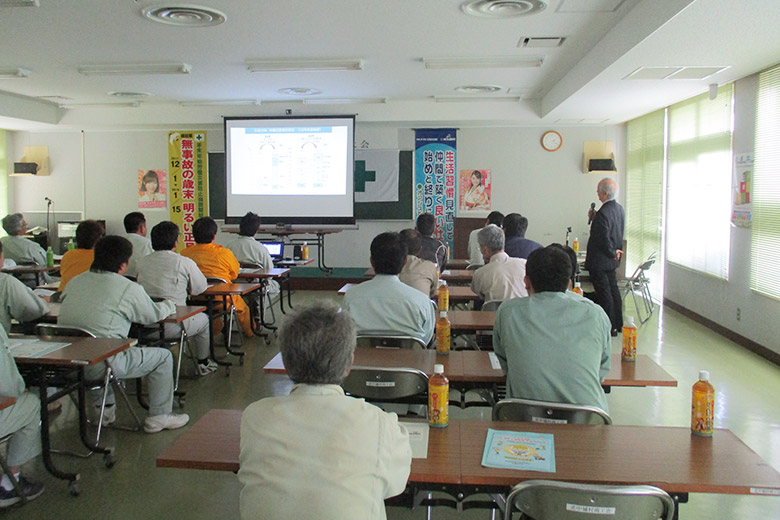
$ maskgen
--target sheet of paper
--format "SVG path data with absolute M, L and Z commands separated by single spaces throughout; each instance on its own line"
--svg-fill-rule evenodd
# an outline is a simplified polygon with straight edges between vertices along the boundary
M 33 293 L 39 296 L 44 296 L 49 297 L 57 291 L 39 288 L 37 288 L 33 290 Z
M 264 369 L 268 369 L 285 370 L 284 363 L 283 365 L 282 357 L 281 353 L 277 353 L 264 367 Z
M 552 434 L 545 434 L 526 432 L 503 431 L 488 429 L 482 461 L 482 465 L 486 467 L 503 468 L 547 472 L 555 472 L 554 438 Z
M 409 433 L 410 444 L 412 451 L 412 458 L 426 459 L 427 457 L 429 433 L 429 426 L 427 423 L 417 422 L 407 422 L 401 421 L 400 424 L 403 424 L 407 429 Z
M 492 368 L 496 370 L 501 370 L 501 367 L 500 362 L 495 352 L 489 352 L 489 357 Z
M 39 358 L 63 348 L 72 343 L 54 342 L 47 342 L 32 338 L 10 338 L 8 342 L 8 346 L 12 356 L 23 358 Z

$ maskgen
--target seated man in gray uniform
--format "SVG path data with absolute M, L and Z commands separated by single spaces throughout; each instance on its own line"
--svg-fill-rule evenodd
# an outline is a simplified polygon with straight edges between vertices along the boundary
M 256 214 L 252 212 L 248 212 L 241 219 L 239 226 L 239 236 L 225 245 L 231 250 L 240 264 L 250 264 L 259 265 L 267 272 L 274 267 L 273 261 L 269 252 L 265 245 L 254 238 L 257 233 L 262 219 Z M 270 294 L 275 295 L 280 292 L 280 285 L 274 280 L 267 280 L 267 289 Z
M 0 324 L 6 331 L 10 331 L 12 317 L 22 323 L 37 319 L 47 313 L 49 309 L 47 302 L 44 298 L 38 296 L 28 287 L 11 275 L 0 273 Z M 4 258 L 2 243 L 0 241 L 0 265 L 2 265 Z
M 186 305 L 188 295 L 197 295 L 203 293 L 208 287 L 206 279 L 194 261 L 177 253 L 179 227 L 171 221 L 164 221 L 151 228 L 151 239 L 154 252 L 139 259 L 137 266 L 137 280 L 151 297 L 170 300 L 179 305 Z M 215 371 L 218 365 L 210 358 L 209 319 L 206 313 L 199 313 L 189 318 L 182 323 L 198 360 L 198 374 L 202 376 L 207 375 Z M 165 327 L 166 337 L 178 337 L 180 333 L 180 324 L 167 323 Z
M 147 237 L 147 228 L 146 219 L 143 213 L 135 211 L 127 214 L 124 218 L 123 222 L 126 233 L 126 237 L 131 243 L 133 247 L 133 253 L 131 257 L 126 275 L 130 276 L 137 277 L 137 263 L 139 259 L 152 253 L 153 249 L 150 241 Z
M 238 479 L 241 484 L 240 511 L 242 519 L 285 520 L 299 518 L 315 518 L 319 520 L 381 520 L 386 518 L 384 500 L 403 492 L 410 472 L 411 454 L 408 432 L 393 413 L 387 413 L 361 399 L 346 396 L 340 385 L 350 371 L 356 341 L 355 325 L 349 314 L 335 307 L 320 303 L 286 319 L 279 336 L 281 354 L 288 374 L 295 384 L 288 395 L 263 399 L 248 406 L 242 416 Z
M 8 236 L 0 238 L 0 242 L 3 244 L 5 257 L 16 262 L 18 265 L 35 263 L 41 266 L 46 266 L 46 251 L 37 243 L 22 236 L 27 233 L 27 223 L 21 213 L 8 214 L 2 221 L 2 226 Z M 20 275 L 20 279 L 27 285 L 31 287 L 35 286 L 35 274 Z M 45 284 L 53 281 L 47 273 L 42 273 L 41 279 Z
M 554 402 L 595 406 L 607 412 L 607 402 L 601 383 L 610 370 L 610 321 L 600 306 L 567 290 L 570 282 L 571 263 L 567 253 L 554 245 L 532 251 L 528 258 L 525 278 L 529 296 L 506 301 L 497 310 L 494 328 L 493 347 L 502 367 L 507 374 L 507 397 L 512 397 Z
M 416 230 L 420 233 L 422 245 L 420 253 L 416 256 L 430 261 L 436 264 L 440 272 L 445 271 L 448 254 L 448 249 L 446 244 L 434 236 L 435 229 L 435 218 L 433 214 L 429 213 L 424 213 L 419 215 L 416 221 Z
M 16 403 L 0 411 L 0 438 L 12 433 L 7 450 L 7 463 L 10 470 L 27 500 L 35 499 L 43 493 L 45 487 L 39 483 L 32 482 L 20 476 L 20 466 L 41 453 L 40 422 L 40 401 L 35 395 L 25 391 L 25 384 L 18 370 L 15 362 L 8 348 L 8 338 L 4 329 L 0 328 L 0 396 L 16 398 Z M 15 492 L 12 480 L 3 473 L 0 482 L 0 509 L 16 504 L 23 499 Z
M 351 313 L 356 322 L 358 333 L 389 335 L 414 336 L 429 344 L 433 336 L 436 318 L 433 305 L 428 296 L 420 291 L 401 282 L 398 276 L 406 262 L 407 248 L 399 234 L 387 232 L 376 236 L 370 245 L 371 255 L 370 262 L 376 273 L 375 277 L 352 288 L 346 294 L 344 300 L 344 308 Z
M 79 327 L 89 331 L 98 337 L 113 338 L 127 337 L 132 323 L 149 325 L 160 321 L 175 311 L 175 304 L 169 300 L 154 302 L 141 286 L 124 277 L 132 252 L 132 246 L 127 239 L 117 236 L 105 236 L 95 246 L 94 261 L 90 270 L 72 279 L 63 293 L 61 310 L 58 320 L 58 325 Z M 149 411 L 143 429 L 148 433 L 154 433 L 166 429 L 175 429 L 184 426 L 189 420 L 188 414 L 171 414 L 173 401 L 173 366 L 172 355 L 167 349 L 152 347 L 147 348 L 131 347 L 107 359 L 118 379 L 146 377 L 149 395 Z M 110 392 L 103 423 L 111 424 L 115 418 L 114 394 Z M 88 378 L 95 379 L 103 377 L 106 367 L 96 366 L 85 369 Z M 95 405 L 99 407 L 101 391 L 90 393 Z

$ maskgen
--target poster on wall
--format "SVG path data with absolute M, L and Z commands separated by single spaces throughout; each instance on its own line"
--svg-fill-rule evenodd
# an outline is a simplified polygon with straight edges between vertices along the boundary
M 455 190 L 456 178 L 456 129 L 416 129 L 415 134 L 415 160 L 414 164 L 415 218 L 424 212 L 434 214 L 436 225 L 435 236 L 446 243 L 451 251 L 453 250 L 455 208 L 456 198 Z
M 734 225 L 742 227 L 751 227 L 752 209 L 752 201 L 751 194 L 752 186 L 753 164 L 754 162 L 752 154 L 735 154 L 734 158 L 733 179 L 733 199 L 731 220 Z
M 491 191 L 492 187 L 491 174 L 491 170 L 468 169 L 459 171 L 459 213 L 470 212 L 487 212 L 491 210 Z
M 188 132 L 182 132 L 170 131 L 168 139 L 168 149 L 170 173 L 170 220 L 177 224 L 182 232 L 182 238 L 179 242 L 179 250 L 195 243 L 192 233 L 192 225 L 198 218 L 208 215 L 208 183 L 206 133 L 202 131 Z
M 144 169 L 138 169 L 137 174 L 138 208 L 142 209 L 159 208 L 163 209 L 167 207 L 167 175 L 166 170 Z

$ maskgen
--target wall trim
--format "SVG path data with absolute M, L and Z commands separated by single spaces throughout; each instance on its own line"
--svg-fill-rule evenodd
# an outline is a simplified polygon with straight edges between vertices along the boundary
M 780 367 L 780 354 L 721 325 L 671 300 L 664 298 L 664 305 L 697 322 L 732 341 L 764 358 Z

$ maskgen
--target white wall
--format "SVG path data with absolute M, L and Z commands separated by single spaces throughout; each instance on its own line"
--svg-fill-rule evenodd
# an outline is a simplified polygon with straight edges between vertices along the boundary
M 666 263 L 665 297 L 715 322 L 780 354 L 780 302 L 753 292 L 749 289 L 751 230 L 732 226 L 731 233 L 729 280 L 722 280 Z M 733 139 L 733 150 L 735 154 L 752 153 L 754 149 L 757 75 L 753 75 L 736 82 L 734 106 L 735 120 Z M 737 308 L 741 309 L 741 320 L 737 320 Z
M 625 129 L 621 126 L 603 127 L 557 127 L 563 138 L 563 146 L 557 152 L 546 152 L 540 145 L 540 137 L 547 128 L 533 127 L 464 127 L 458 131 L 458 169 L 490 169 L 493 173 L 493 207 L 505 213 L 520 212 L 530 220 L 527 236 L 544 244 L 565 241 L 566 226 L 573 227 L 572 240 L 576 235 L 584 245 L 587 239 L 587 211 L 591 202 L 597 202 L 595 188 L 602 175 L 582 173 L 583 142 L 587 140 L 615 140 L 619 172 L 624 170 Z M 106 219 L 109 233 L 122 233 L 122 216 L 136 208 L 136 173 L 138 169 L 167 169 L 167 129 L 148 130 L 15 133 L 13 137 L 13 157 L 21 156 L 23 145 L 47 145 L 50 149 L 52 175 L 48 177 L 16 177 L 11 180 L 11 210 L 25 212 L 45 211 L 44 195 L 54 199 L 57 211 L 75 210 L 85 212 L 85 218 Z M 414 225 L 411 221 L 359 221 L 360 230 L 344 232 L 327 237 L 326 262 L 334 267 L 368 267 L 370 239 L 382 231 L 396 231 Z M 387 124 L 359 124 L 356 130 L 356 143 L 368 142 L 373 149 L 392 148 L 411 150 L 414 146 L 414 129 Z M 221 151 L 223 147 L 223 131 L 220 125 L 200 125 L 197 129 L 208 131 L 208 151 Z M 167 210 L 144 210 L 150 226 L 168 218 Z M 174 125 L 169 130 L 196 129 Z M 617 175 L 618 182 L 622 184 L 623 175 Z M 218 242 L 226 240 L 220 235 Z

